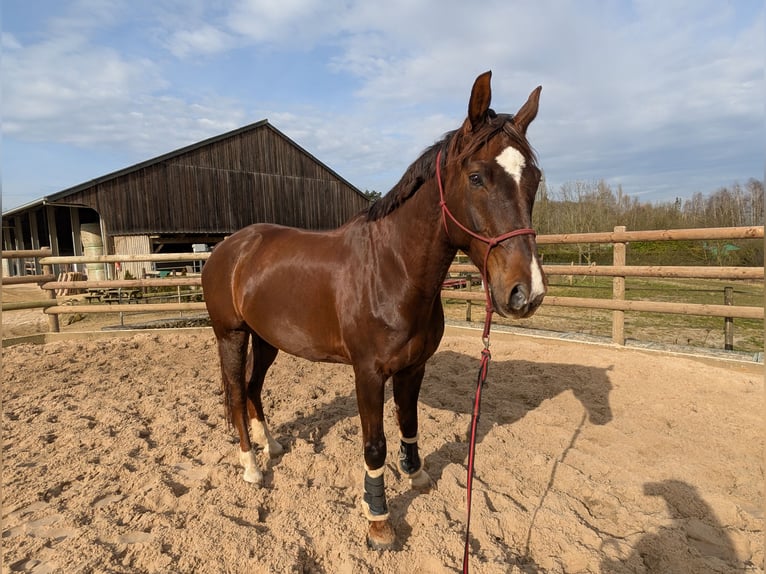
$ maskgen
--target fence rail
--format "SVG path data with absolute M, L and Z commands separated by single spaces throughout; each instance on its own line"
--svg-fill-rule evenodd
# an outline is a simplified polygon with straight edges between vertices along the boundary
M 547 296 L 543 305 L 608 310 L 613 311 L 612 340 L 618 344 L 624 344 L 624 313 L 634 311 L 764 320 L 764 307 L 625 300 L 625 277 L 689 278 L 739 280 L 764 280 L 764 267 L 648 266 L 631 266 L 625 260 L 626 245 L 631 242 L 755 239 L 764 237 L 764 226 L 640 231 L 628 231 L 620 225 L 613 232 L 547 235 L 537 236 L 537 243 L 541 245 L 589 243 L 609 243 L 614 245 L 613 265 L 606 266 L 584 265 L 543 265 L 545 273 L 551 276 L 597 276 L 613 278 L 612 299 Z M 3 252 L 3 258 L 36 258 L 43 268 L 43 275 L 2 278 L 2 285 L 37 283 L 49 293 L 47 300 L 24 303 L 3 303 L 3 310 L 27 308 L 42 308 L 49 317 L 50 331 L 58 331 L 58 315 L 65 313 L 124 313 L 205 310 L 204 303 L 168 303 L 63 305 L 56 298 L 56 289 L 106 289 L 164 287 L 201 287 L 200 278 L 179 276 L 127 280 L 61 281 L 52 273 L 53 265 L 89 263 L 160 262 L 197 262 L 206 260 L 210 253 L 78 256 L 53 256 L 49 248 Z M 484 301 L 484 294 L 480 291 L 444 289 L 441 296 L 447 300 Z M 450 273 L 478 274 L 478 268 L 468 264 L 455 264 L 450 267 Z
M 652 277 L 667 278 L 695 278 L 718 279 L 747 280 L 764 280 L 764 267 L 718 267 L 684 266 L 637 266 L 623 265 L 619 266 L 591 265 L 542 265 L 546 274 L 552 276 L 567 276 L 572 275 L 595 276 Z M 450 273 L 470 273 L 479 272 L 475 265 L 469 264 L 455 264 L 450 267 Z
M 613 243 L 613 266 L 544 265 L 543 269 L 547 275 L 570 276 L 577 275 L 613 277 L 612 299 L 602 299 L 575 297 L 547 296 L 543 305 L 580 308 L 613 310 L 612 341 L 621 345 L 625 345 L 624 324 L 625 311 L 693 315 L 727 318 L 725 348 L 732 348 L 733 332 L 730 319 L 737 318 L 764 320 L 764 307 L 702 304 L 625 300 L 625 277 L 696 278 L 705 279 L 764 280 L 764 267 L 648 266 L 631 266 L 626 264 L 626 247 L 628 242 L 649 241 L 757 239 L 764 237 L 764 226 L 641 231 L 628 232 L 623 226 L 617 226 L 613 232 L 537 236 L 537 243 L 541 245 L 562 244 Z M 485 301 L 484 292 L 443 290 L 441 297 L 469 301 Z M 474 265 L 457 264 L 450 267 L 451 273 L 479 273 Z
M 756 239 L 764 237 L 764 226 L 754 226 L 714 228 L 679 229 L 663 230 L 627 231 L 624 226 L 616 226 L 613 232 L 605 232 L 570 234 L 539 235 L 536 242 L 541 245 L 551 244 L 604 243 L 625 243 L 639 241 L 724 240 L 733 239 Z
M 636 300 L 605 299 L 553 296 L 547 295 L 543 305 L 554 306 L 598 309 L 620 311 L 653 312 L 659 313 L 752 319 L 764 319 L 764 311 L 763 307 L 663 302 Z M 447 299 L 485 302 L 485 296 L 483 291 L 466 291 L 444 290 L 441 297 Z

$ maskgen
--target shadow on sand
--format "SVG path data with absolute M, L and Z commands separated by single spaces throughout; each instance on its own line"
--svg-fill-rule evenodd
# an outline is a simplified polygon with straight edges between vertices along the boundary
M 634 547 L 628 558 L 616 560 L 607 558 L 602 561 L 601 574 L 666 573 L 689 574 L 733 573 L 757 570 L 753 564 L 742 564 L 738 559 L 730 537 L 713 512 L 694 486 L 678 480 L 664 480 L 666 481 L 644 484 L 644 494 L 664 498 L 672 523 L 659 527 L 655 532 L 644 535 Z
M 586 421 L 599 425 L 608 424 L 612 419 L 609 397 L 612 386 L 607 369 L 552 362 L 533 362 L 521 360 L 503 361 L 492 360 L 488 380 L 483 392 L 482 411 L 478 428 L 477 442 L 481 442 L 494 425 L 511 425 L 536 409 L 544 402 L 566 392 L 571 392 L 584 406 L 583 420 L 573 424 L 571 442 L 554 466 L 546 492 L 534 511 L 530 528 L 530 537 L 534 524 L 534 519 L 555 479 L 558 465 L 573 446 Z M 471 415 L 480 358 L 450 351 L 441 351 L 432 357 L 427 367 L 419 402 L 434 408 L 467 415 Z M 274 428 L 275 435 L 282 440 L 288 436 L 294 437 L 285 446 L 290 446 L 298 438 L 314 443 L 321 450 L 319 443 L 334 425 L 345 418 L 358 416 L 354 392 L 337 396 L 330 402 L 313 409 L 308 409 L 297 419 Z M 462 429 L 455 429 L 454 441 L 444 443 L 435 452 L 425 452 L 424 464 L 431 478 L 438 484 L 445 467 L 452 463 L 464 464 L 468 451 L 466 439 L 468 424 Z M 528 573 L 541 572 L 529 557 L 527 549 L 504 548 L 509 561 Z M 418 493 L 413 490 L 389 501 L 403 516 Z M 397 532 L 400 543 L 405 544 L 411 533 L 410 526 L 403 521 L 397 524 Z M 421 408 L 420 427 L 425 427 L 429 422 L 423 418 Z M 478 541 L 472 540 L 474 550 L 478 551 Z M 392 396 L 389 384 L 387 400 Z M 358 453 L 361 465 L 361 444 Z

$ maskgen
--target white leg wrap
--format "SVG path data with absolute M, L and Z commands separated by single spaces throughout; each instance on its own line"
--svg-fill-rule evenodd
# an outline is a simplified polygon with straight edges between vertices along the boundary
M 370 478 L 377 478 L 383 475 L 385 470 L 385 465 L 380 467 L 380 468 L 373 470 L 369 469 L 365 464 L 365 470 L 367 474 Z
M 273 438 L 268 429 L 265 422 L 255 419 L 251 419 L 251 427 L 254 440 L 260 445 L 262 445 L 269 456 L 274 457 L 281 455 L 284 451 L 282 445 Z
M 362 512 L 364 516 L 368 521 L 375 522 L 380 521 L 384 521 L 388 519 L 390 515 L 387 513 L 379 515 L 373 515 L 370 510 L 369 504 L 363 499 L 362 502 Z
M 247 482 L 261 485 L 263 478 L 262 474 L 258 468 L 255 454 L 252 450 L 248 452 L 239 451 L 239 459 L 244 468 L 243 479 Z
M 414 437 L 410 438 L 403 437 L 400 432 L 400 440 L 405 443 L 408 444 L 416 444 L 418 441 L 418 434 Z

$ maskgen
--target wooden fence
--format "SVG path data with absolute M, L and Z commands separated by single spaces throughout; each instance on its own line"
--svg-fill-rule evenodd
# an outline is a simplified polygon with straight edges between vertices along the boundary
M 590 243 L 591 244 L 613 244 L 613 264 L 609 266 L 559 265 L 543 265 L 545 273 L 550 276 L 608 276 L 613 278 L 613 291 L 611 299 L 547 296 L 543 305 L 608 310 L 613 311 L 612 340 L 621 346 L 625 343 L 624 312 L 648 312 L 764 320 L 764 307 L 625 300 L 625 277 L 694 278 L 740 280 L 764 280 L 764 267 L 644 266 L 626 265 L 626 245 L 632 241 L 724 240 L 764 238 L 764 226 L 643 231 L 628 231 L 623 227 L 615 227 L 614 232 L 537 236 L 538 245 Z M 26 283 L 37 283 L 50 294 L 45 301 L 30 302 L 23 306 L 3 303 L 3 310 L 42 307 L 48 316 L 51 331 L 59 331 L 57 316 L 64 313 L 132 313 L 152 311 L 205 311 L 204 302 L 150 304 L 121 304 L 100 305 L 88 304 L 63 305 L 56 301 L 56 289 L 138 288 L 178 286 L 200 286 L 200 277 L 177 277 L 98 281 L 60 281 L 51 272 L 53 264 L 100 263 L 110 264 L 139 261 L 152 262 L 182 261 L 186 262 L 206 260 L 210 253 L 145 255 L 52 256 L 48 249 L 33 251 L 3 252 L 3 258 L 37 258 L 43 269 L 43 275 L 2 278 L 3 285 Z M 442 292 L 442 297 L 453 300 L 484 301 L 483 291 L 449 289 Z M 474 265 L 456 264 L 450 267 L 450 272 L 464 274 L 479 273 Z
M 612 341 L 621 345 L 625 344 L 624 315 L 626 311 L 708 316 L 730 319 L 738 318 L 764 320 L 764 307 L 626 300 L 625 295 L 625 277 L 686 278 L 741 280 L 764 280 L 764 267 L 657 266 L 631 266 L 626 263 L 626 246 L 632 241 L 727 240 L 764 238 L 764 226 L 627 232 L 623 226 L 617 226 L 613 232 L 537 236 L 537 244 L 542 245 L 588 243 L 613 245 L 613 262 L 612 266 L 556 265 L 543 265 L 544 271 L 549 276 L 605 276 L 613 278 L 613 288 L 612 299 L 546 296 L 544 305 L 609 310 L 613 310 Z M 484 292 L 472 291 L 445 291 L 442 296 L 452 299 L 472 301 L 484 301 Z M 478 269 L 472 265 L 452 265 L 450 272 L 478 273 Z

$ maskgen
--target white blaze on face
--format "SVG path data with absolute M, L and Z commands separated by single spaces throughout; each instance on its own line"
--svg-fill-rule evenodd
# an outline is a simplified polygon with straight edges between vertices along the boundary
M 536 255 L 534 256 L 531 263 L 531 293 L 529 298 L 532 302 L 536 298 L 545 294 L 545 287 L 542 275 L 542 272 L 539 260 Z
M 501 167 L 513 178 L 517 185 L 520 185 L 521 176 L 526 163 L 525 159 L 522 153 L 512 146 L 508 146 L 497 156 L 496 160 Z M 536 255 L 531 262 L 531 288 L 530 301 L 545 293 L 545 288 L 540 263 Z
M 521 175 L 526 162 L 522 153 L 514 147 L 510 146 L 504 149 L 496 158 L 496 160 L 501 167 L 513 178 L 517 185 L 520 185 Z

